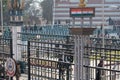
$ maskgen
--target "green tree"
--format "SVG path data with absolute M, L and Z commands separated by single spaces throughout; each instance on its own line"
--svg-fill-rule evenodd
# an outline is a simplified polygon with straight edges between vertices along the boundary
M 42 5 L 43 13 L 42 11 L 43 18 L 47 20 L 47 22 L 52 22 L 52 10 L 53 12 L 52 8 L 53 4 L 53 0 L 45 0 L 41 2 L 41 7 Z
M 24 20 L 27 25 L 30 21 L 31 25 L 33 22 L 38 23 L 39 23 L 39 17 L 42 16 L 42 12 L 41 5 L 40 6 L 41 1 L 37 0 L 26 0 L 25 5 L 24 14 L 25 12 L 24 18 L 25 16 Z
M 8 10 L 9 12 L 7 4 L 7 0 L 3 0 L 3 11 L 4 21 L 4 25 L 8 25 L 9 23 L 9 19 Z
M 3 11 L 3 14 L 2 12 L 3 16 L 3 24 L 6 25 L 7 25 L 9 20 L 8 17 L 9 19 L 8 15 L 9 17 L 8 13 L 7 2 L 7 0 L 2 0 L 3 6 L 2 4 L 3 9 L 2 7 Z M 1 8 L 0 9 L 0 15 L 1 13 Z M 0 18 L 0 22 L 1 24 L 1 20 Z M 0 17 L 1 19 L 1 15 Z M 0 5 L 1 6 L 1 3 Z

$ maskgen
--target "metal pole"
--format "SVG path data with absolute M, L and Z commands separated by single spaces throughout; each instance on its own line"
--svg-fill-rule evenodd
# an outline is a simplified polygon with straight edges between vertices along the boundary
M 30 41 L 28 41 L 27 52 L 28 56 L 27 54 L 28 62 L 28 80 L 32 80 L 31 79 L 30 75 L 31 77 L 30 72 Z
M 78 76 L 78 80 L 80 80 L 81 76 L 81 65 L 80 62 L 81 62 L 80 55 L 81 55 L 80 51 L 81 53 L 80 48 L 80 44 L 81 46 L 80 41 L 80 37 L 81 36 L 77 35 L 77 39 L 78 41 L 77 46 L 78 44 L 78 50 L 77 54 L 78 56 L 77 61 L 78 73 L 77 78 Z
M 102 48 L 104 48 L 104 20 L 105 22 L 104 17 L 104 0 L 102 2 L 102 9 L 103 7 L 102 11 L 102 15 L 103 13 L 102 18 L 102 32 L 103 36 L 102 34 L 103 39 L 102 37 L 103 41 L 102 39 L 103 44 L 102 42 Z M 104 52 L 104 51 L 103 50 L 103 52 Z
M 77 55 L 78 57 L 77 52 L 78 52 L 77 49 L 77 36 L 74 36 L 75 40 L 74 38 L 75 45 L 75 49 L 74 47 L 75 55 L 74 53 L 75 57 L 75 62 L 74 73 L 75 77 L 74 80 L 78 80 L 77 75 L 78 75 L 78 71 L 77 67 L 78 65 L 77 58 L 78 60 Z
M 53 0 L 53 19 L 52 23 L 54 26 L 55 20 L 55 16 L 54 18 L 55 14 L 55 0 Z
M 10 58 L 13 58 L 13 50 L 12 39 L 10 39 Z M 9 77 L 9 80 L 13 80 L 13 77 Z
M 80 65 L 81 76 L 81 80 L 83 80 L 83 60 L 84 62 L 83 57 L 83 52 L 84 54 L 83 45 L 84 44 L 83 41 L 84 36 L 82 35 L 81 34 L 81 38 L 80 42 L 81 40 L 81 45 L 80 46 L 82 47 L 78 48 L 81 50 L 79 54 L 80 54 L 80 58 L 81 60 L 80 59 L 81 63 L 80 61 L 81 65 L 80 63 L 81 67 Z
M 12 39 L 10 39 L 10 49 L 11 47 L 10 52 L 10 58 L 13 58 L 13 50 L 12 43 Z
M 2 0 L 1 1 L 1 29 L 3 35 L 3 4 Z
M 102 0 L 102 45 L 103 51 L 102 49 L 103 54 L 102 52 L 102 57 L 103 59 L 105 54 L 104 53 L 105 42 L 104 39 L 105 39 L 104 34 L 105 36 L 104 27 L 104 21 L 105 23 L 104 16 L 104 0 Z M 106 76 L 103 76 L 103 80 L 105 77 Z M 111 80 L 111 79 L 110 78 L 110 80 Z

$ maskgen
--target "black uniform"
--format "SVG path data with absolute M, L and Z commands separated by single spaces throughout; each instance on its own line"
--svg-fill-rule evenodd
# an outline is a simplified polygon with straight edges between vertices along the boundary
M 102 70 L 100 69 L 96 69 L 96 80 L 101 80 Z M 98 64 L 98 67 L 103 67 L 103 61 L 99 61 L 101 62 Z

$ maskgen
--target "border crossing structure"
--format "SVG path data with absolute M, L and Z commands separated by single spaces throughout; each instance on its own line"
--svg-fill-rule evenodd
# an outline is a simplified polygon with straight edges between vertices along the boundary
M 111 43 L 112 40 L 114 43 L 114 39 L 113 39 L 106 37 L 105 40 L 105 48 L 103 48 L 102 47 L 101 40 L 103 40 L 98 38 L 100 37 L 91 37 L 87 34 L 89 31 L 86 32 L 86 28 L 76 29 L 75 33 L 73 33 L 77 35 L 76 38 L 72 35 L 70 34 L 72 33 L 68 25 L 50 25 L 48 26 L 36 26 L 22 27 L 22 32 L 18 32 L 17 34 L 17 38 L 19 41 L 20 39 L 22 43 L 17 44 L 20 48 L 21 46 L 21 51 L 22 61 L 24 61 L 26 63 L 30 63 L 26 69 L 24 69 L 25 73 L 29 74 L 31 80 L 38 79 L 48 79 L 46 80 L 52 79 L 54 80 L 59 79 L 59 67 L 56 67 L 56 64 L 61 63 L 65 64 L 63 63 L 68 64 L 67 59 L 69 59 L 69 57 L 66 58 L 66 55 L 70 55 L 73 56 L 73 60 L 74 60 L 71 64 L 70 62 L 71 68 L 69 66 L 69 78 L 68 78 L 67 73 L 68 73 L 66 68 L 65 71 L 65 73 L 61 74 L 60 78 L 62 78 L 74 80 L 76 76 L 74 73 L 77 65 L 76 60 L 79 56 L 80 60 L 79 62 L 83 61 L 83 65 L 82 67 L 85 72 L 85 73 L 82 74 L 82 78 L 86 80 L 89 78 L 90 80 L 94 80 L 96 76 L 96 70 L 100 68 L 98 67 L 97 66 L 97 65 L 102 57 L 104 57 L 105 66 L 102 68 L 99 69 L 106 71 L 106 75 L 104 77 L 108 80 L 113 79 L 111 78 L 116 77 L 112 74 L 115 73 L 117 74 L 116 78 L 119 77 L 119 47 L 118 47 L 114 44 Z M 105 56 L 101 56 L 102 52 L 103 49 L 105 50 Z M 75 58 L 75 50 L 79 55 L 77 58 Z M 65 61 L 59 61 L 59 59 L 58 54 L 63 60 Z M 82 34 L 85 34 L 84 35 L 81 36 L 78 36 L 76 33 L 78 33 L 79 31 L 79 35 Z M 77 42 L 79 42 L 80 43 L 79 48 L 77 48 L 78 46 Z M 80 52 L 84 54 L 82 54 L 83 57 L 81 58 L 81 54 L 79 54 Z M 93 28 L 87 29 L 93 31 L 90 29 L 95 29 Z M 74 49 L 74 44 L 75 46 L 77 43 L 77 45 Z M 81 67 L 79 67 L 79 72 L 80 71 Z M 78 49 L 82 49 L 82 52 Z M 29 44 L 29 46 L 27 42 L 31 43 Z M 28 57 L 28 53 L 30 53 L 30 54 Z M 93 34 L 91 33 L 90 33 L 88 34 Z M 119 40 L 116 41 L 119 42 Z M 115 67 L 115 69 L 112 68 Z M 81 32 L 84 32 L 86 33 L 84 33 Z M 80 44 L 82 43 L 83 45 Z M 31 72 L 26 72 L 29 71 Z
M 12 49 L 13 51 L 17 48 L 14 47 L 20 47 L 20 50 L 15 51 L 17 52 L 15 53 L 20 52 L 20 54 L 15 56 L 19 56 L 21 57 L 20 61 L 21 60 L 25 62 L 27 66 L 24 70 L 27 75 L 28 79 L 29 80 L 43 80 L 41 79 L 50 80 L 96 80 L 97 70 L 99 70 L 105 73 L 101 75 L 102 80 L 103 79 L 110 80 L 116 80 L 120 78 L 120 63 L 119 65 L 120 59 L 120 47 L 115 44 L 110 43 L 115 41 L 114 40 L 116 39 L 109 39 L 111 38 L 106 39 L 105 43 L 105 47 L 103 49 L 102 44 L 101 39 L 99 39 L 99 37 L 95 38 L 91 38 L 88 36 L 92 33 L 95 28 L 91 28 L 91 26 L 92 22 L 91 17 L 94 17 L 94 8 L 90 8 L 86 8 L 84 4 L 83 6 L 78 8 L 79 11 L 90 10 L 91 13 L 92 10 L 92 14 L 88 16 L 89 15 L 83 14 L 79 14 L 78 16 L 80 17 L 82 15 L 81 19 L 83 19 L 84 15 L 87 17 L 90 17 L 90 24 L 90 28 L 84 28 L 84 21 L 82 20 L 81 23 L 81 28 L 77 27 L 78 28 L 74 27 L 75 25 L 73 20 L 73 27 L 69 29 L 69 25 L 58 25 L 42 26 L 33 26 L 25 27 L 25 26 L 20 29 L 20 31 L 14 31 L 18 28 L 14 27 L 13 31 L 14 37 L 13 41 L 14 40 L 18 40 L 18 44 L 16 41 L 15 44 L 16 46 L 12 47 L 12 40 L 9 41 L 11 42 L 5 40 L 4 38 L 0 40 L 1 58 L 0 63 L 3 64 L 2 66 L 5 66 L 4 65 L 4 63 L 9 56 L 4 53 L 12 54 Z M 11 15 L 11 20 L 13 20 L 13 22 L 11 22 L 14 26 L 18 26 L 19 22 L 21 23 L 22 21 L 22 15 L 18 16 L 17 14 L 15 15 Z M 100 67 L 98 65 L 101 60 L 101 57 L 104 61 L 104 66 Z M 13 19 L 17 20 L 18 18 L 19 17 L 20 17 L 20 21 L 16 22 L 15 23 Z M 6 73 L 2 73 L 4 80 L 7 76 L 3 75 Z M 72 15 L 74 21 L 76 15 Z M 7 33 L 4 37 L 9 36 Z M 105 55 L 103 57 L 103 50 Z M 6 32 L 9 32 L 8 28 Z M 4 71 L 4 67 L 1 67 L 3 69 Z M 107 40 L 108 41 L 110 42 L 108 44 Z M 70 12 L 72 13 L 72 9 Z M 120 40 L 116 40 L 119 42 Z M 84 0 L 80 0 L 83 1 L 84 3 Z M 5 51 L 9 50 L 8 51 L 8 52 Z M 15 0 L 10 0 L 13 1 Z
M 73 19 L 73 26 L 75 23 L 75 18 L 76 18 L 80 17 L 81 19 L 81 27 L 77 28 L 74 26 L 74 28 L 71 28 L 71 33 L 74 35 L 75 39 L 74 38 L 75 46 L 75 58 L 74 56 L 75 60 L 75 72 L 74 70 L 75 78 L 77 80 L 88 80 L 91 78 L 89 77 L 90 73 L 85 71 L 87 70 L 84 69 L 84 64 L 89 65 L 90 63 L 89 61 L 91 60 L 87 59 L 86 60 L 83 58 L 84 52 L 85 51 L 84 48 L 86 42 L 85 41 L 86 34 L 87 35 L 93 34 L 92 33 L 95 28 L 92 28 L 92 16 L 93 18 L 95 15 L 95 8 L 93 7 L 86 7 L 85 0 L 80 0 L 80 2 L 79 7 L 75 8 L 70 8 L 70 17 L 74 18 Z M 84 28 L 84 18 L 87 17 L 90 19 L 90 26 L 91 28 Z

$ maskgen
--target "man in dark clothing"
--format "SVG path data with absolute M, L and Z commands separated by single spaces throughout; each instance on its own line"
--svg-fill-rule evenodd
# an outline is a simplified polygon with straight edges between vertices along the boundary
M 62 58 L 59 58 L 58 62 L 59 60 L 58 64 L 59 72 L 59 80 L 63 80 L 63 76 L 65 71 L 64 68 L 64 63 L 61 61 L 63 61 Z
M 101 69 L 96 69 L 96 80 L 101 80 L 101 76 L 102 74 L 103 76 L 102 71 Z M 100 60 L 100 64 L 99 62 L 98 67 L 103 67 L 103 60 Z

